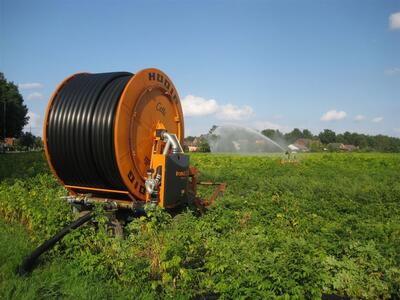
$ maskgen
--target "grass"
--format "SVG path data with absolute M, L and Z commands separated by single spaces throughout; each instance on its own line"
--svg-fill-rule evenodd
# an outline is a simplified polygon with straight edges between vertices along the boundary
M 202 171 L 202 179 L 227 182 L 227 191 L 205 215 L 199 217 L 188 210 L 173 218 L 161 210 L 151 211 L 147 217 L 134 220 L 126 229 L 126 239 L 111 238 L 107 232 L 104 215 L 98 211 L 99 230 L 87 225 L 69 235 L 49 253 L 45 254 L 32 274 L 24 279 L 13 274 L 20 261 L 37 245 L 73 219 L 70 207 L 58 198 L 66 193 L 52 176 L 41 153 L 0 155 L 0 299 L 64 298 L 68 299 L 175 298 L 204 298 L 215 296 L 223 299 L 242 298 L 320 298 L 323 293 L 368 299 L 400 297 L 400 154 L 315 154 L 301 155 L 299 164 L 280 164 L 280 157 L 198 154 L 190 156 L 192 163 Z

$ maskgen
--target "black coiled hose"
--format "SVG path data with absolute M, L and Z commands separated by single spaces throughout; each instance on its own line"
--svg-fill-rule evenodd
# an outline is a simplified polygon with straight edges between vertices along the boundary
M 116 72 L 112 73 L 86 74 L 85 73 L 76 75 L 67 81 L 60 89 L 54 99 L 48 115 L 47 132 L 46 130 L 48 152 L 53 166 L 56 172 L 66 185 L 70 185 L 112 189 L 125 190 L 115 159 L 114 144 L 114 126 L 116 109 L 122 92 L 133 74 L 126 72 Z

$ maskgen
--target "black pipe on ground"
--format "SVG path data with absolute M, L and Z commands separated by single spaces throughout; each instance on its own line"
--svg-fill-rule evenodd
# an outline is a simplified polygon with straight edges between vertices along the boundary
M 50 239 L 46 241 L 33 251 L 30 255 L 26 257 L 22 263 L 17 269 L 17 273 L 22 276 L 30 273 L 34 266 L 36 261 L 40 255 L 49 250 L 59 241 L 67 234 L 71 231 L 79 227 L 89 221 L 92 217 L 92 212 L 88 212 L 88 213 L 84 215 L 65 227 L 57 233 Z

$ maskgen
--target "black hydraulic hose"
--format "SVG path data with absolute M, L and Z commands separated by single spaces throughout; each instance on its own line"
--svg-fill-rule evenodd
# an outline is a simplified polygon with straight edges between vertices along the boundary
M 46 241 L 37 248 L 28 256 L 24 260 L 17 270 L 17 273 L 22 276 L 27 274 L 34 268 L 35 262 L 39 257 L 42 254 L 50 249 L 60 240 L 67 234 L 72 230 L 79 227 L 88 221 L 92 218 L 92 212 L 88 212 L 88 213 L 81 217 L 65 227 L 57 233 L 50 239 Z

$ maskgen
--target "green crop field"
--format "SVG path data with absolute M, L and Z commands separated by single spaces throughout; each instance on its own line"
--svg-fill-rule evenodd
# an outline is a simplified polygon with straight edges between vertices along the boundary
M 69 234 L 51 251 L 43 255 L 31 275 L 24 277 L 15 276 L 15 269 L 24 256 L 74 218 L 70 208 L 60 197 L 67 193 L 50 174 L 42 152 L 22 154 L 6 154 L 0 156 L 0 299 L 138 299 L 171 298 L 220 299 L 321 298 L 322 294 L 333 294 L 365 299 L 400 298 L 400 154 L 311 154 L 300 156 L 298 164 L 280 164 L 280 158 L 275 156 L 236 156 L 205 154 L 191 155 L 191 162 L 202 171 L 202 179 L 227 182 L 227 191 L 207 213 L 201 216 L 188 209 L 174 217 L 161 210 L 151 211 L 148 216 L 136 219 L 127 226 L 125 238 L 113 238 L 107 233 L 106 220 L 100 209 L 96 210 L 97 227 L 86 225 Z

